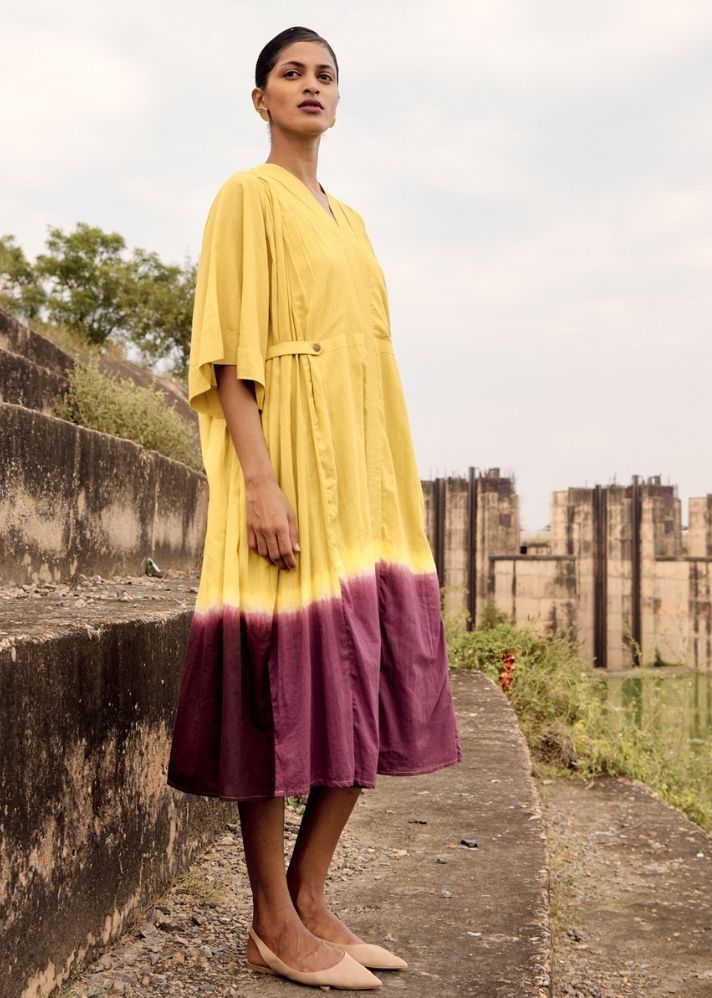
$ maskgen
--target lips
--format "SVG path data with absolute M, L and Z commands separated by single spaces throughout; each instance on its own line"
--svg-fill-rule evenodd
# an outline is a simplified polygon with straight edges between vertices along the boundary
M 312 107 L 323 110 L 321 103 L 315 100 L 307 100 L 300 103 L 297 107 Z

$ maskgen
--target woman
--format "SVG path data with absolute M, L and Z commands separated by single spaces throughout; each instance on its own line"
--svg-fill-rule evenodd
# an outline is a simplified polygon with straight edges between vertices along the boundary
M 339 66 L 330 45 L 312 30 L 295 27 L 282 32 L 265 46 L 257 61 L 253 106 L 270 125 L 271 149 L 266 163 L 228 178 L 218 193 L 207 220 L 199 265 L 189 371 L 189 400 L 199 415 L 202 448 L 210 495 L 202 573 L 181 681 L 167 779 L 169 785 L 185 792 L 237 801 L 253 898 L 253 922 L 247 942 L 247 965 L 306 983 L 353 988 L 378 987 L 381 980 L 365 968 L 398 969 L 408 965 L 382 947 L 365 943 L 325 906 L 324 883 L 338 839 L 363 788 L 375 788 L 376 774 L 409 775 L 433 771 L 461 761 L 462 753 L 450 688 L 437 574 L 424 527 L 424 503 L 390 330 L 385 283 L 359 215 L 317 183 L 317 159 L 321 135 L 335 123 Z M 284 870 L 284 797 L 309 794 L 289 868 Z

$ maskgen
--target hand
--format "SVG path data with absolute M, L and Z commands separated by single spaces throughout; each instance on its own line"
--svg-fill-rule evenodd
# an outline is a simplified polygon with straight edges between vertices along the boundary
M 246 517 L 248 546 L 280 569 L 289 570 L 296 568 L 297 562 L 294 554 L 300 552 L 295 513 L 275 479 L 271 476 L 246 484 Z

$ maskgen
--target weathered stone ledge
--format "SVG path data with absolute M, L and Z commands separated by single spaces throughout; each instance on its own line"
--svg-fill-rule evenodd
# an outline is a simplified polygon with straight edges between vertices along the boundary
M 0 783 L 4 803 L 0 817 L 0 997 L 47 995 L 80 960 L 89 958 L 125 928 L 233 814 L 234 806 L 177 792 L 165 784 L 171 732 L 196 578 L 122 580 L 116 583 L 88 582 L 94 594 L 78 611 L 73 589 L 23 597 L 4 587 L 0 607 L 0 697 L 5 709 L 0 734 Z M 124 601 L 122 589 L 133 594 Z

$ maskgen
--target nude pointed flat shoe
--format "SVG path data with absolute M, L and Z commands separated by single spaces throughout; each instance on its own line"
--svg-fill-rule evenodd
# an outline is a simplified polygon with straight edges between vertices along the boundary
M 336 965 L 323 970 L 308 972 L 301 972 L 288 966 L 274 954 L 250 927 L 249 932 L 267 966 L 265 967 L 247 961 L 247 966 L 254 971 L 281 976 L 301 984 L 315 986 L 327 986 L 351 990 L 381 987 L 383 982 L 347 953 Z
M 379 945 L 365 943 L 353 944 L 343 944 L 324 939 L 319 937 L 333 946 L 342 950 L 365 967 L 376 969 L 405 969 L 408 965 L 406 961 Z

